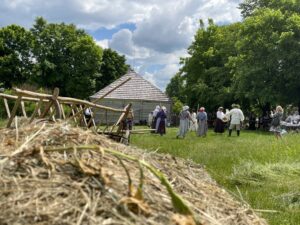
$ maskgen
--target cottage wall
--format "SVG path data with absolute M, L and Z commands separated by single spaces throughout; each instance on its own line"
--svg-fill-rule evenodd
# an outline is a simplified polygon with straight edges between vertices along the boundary
M 157 105 L 165 106 L 167 109 L 168 117 L 168 121 L 170 118 L 171 106 L 171 102 L 148 101 L 142 100 L 131 100 L 109 99 L 104 99 L 97 103 L 99 104 L 115 108 L 122 109 L 127 105 L 127 104 L 132 103 L 132 107 L 134 114 L 134 123 L 136 124 L 145 123 L 147 122 L 149 113 L 153 111 Z M 103 110 L 98 110 L 94 112 L 95 118 L 96 123 L 101 124 L 107 124 L 105 123 L 111 124 L 115 123 L 120 116 L 120 113 L 108 112 L 107 112 Z M 92 102 L 95 99 L 91 99 Z

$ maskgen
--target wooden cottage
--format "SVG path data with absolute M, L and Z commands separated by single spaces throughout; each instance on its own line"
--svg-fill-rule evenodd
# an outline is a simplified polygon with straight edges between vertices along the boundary
M 149 113 L 153 111 L 157 105 L 163 106 L 167 107 L 168 119 L 171 111 L 171 101 L 169 97 L 158 88 L 138 74 L 133 71 L 129 71 L 129 72 L 120 78 L 104 88 L 90 97 L 91 101 L 98 99 L 102 96 L 109 92 L 114 88 L 119 85 L 130 77 L 131 79 L 110 93 L 98 102 L 100 104 L 116 108 L 124 108 L 128 103 L 132 103 L 132 107 L 134 114 L 134 120 L 135 124 L 145 124 L 148 119 Z M 114 122 L 118 119 L 119 115 L 120 114 L 103 111 L 95 111 L 95 118 L 96 122 L 103 124 L 107 123 L 110 124 Z

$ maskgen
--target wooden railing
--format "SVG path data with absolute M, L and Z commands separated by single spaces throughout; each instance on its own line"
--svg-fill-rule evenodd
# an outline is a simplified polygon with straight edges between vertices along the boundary
M 59 96 L 59 89 L 55 88 L 52 95 L 39 93 L 23 90 L 16 88 L 15 91 L 15 95 L 11 95 L 0 93 L 0 96 L 3 100 L 7 115 L 8 121 L 6 127 L 10 128 L 14 120 L 19 108 L 24 118 L 28 118 L 29 116 L 27 111 L 26 113 L 25 102 L 35 103 L 35 107 L 34 110 L 30 116 L 28 123 L 32 123 L 35 118 L 47 118 L 55 122 L 57 120 L 73 120 L 77 126 L 78 125 L 88 128 L 93 127 L 97 132 L 98 130 L 93 113 L 91 113 L 91 117 L 88 121 L 85 115 L 84 116 L 85 109 L 89 108 L 93 111 L 98 109 L 99 110 L 105 110 L 109 113 L 110 112 L 115 112 L 120 113 L 120 117 L 116 123 L 109 129 L 109 133 L 116 135 L 120 135 L 123 131 L 123 123 L 126 119 L 129 111 L 131 108 L 131 104 L 127 105 L 124 109 L 118 109 L 79 99 Z M 12 109 L 9 108 L 8 100 L 14 100 L 14 105 Z

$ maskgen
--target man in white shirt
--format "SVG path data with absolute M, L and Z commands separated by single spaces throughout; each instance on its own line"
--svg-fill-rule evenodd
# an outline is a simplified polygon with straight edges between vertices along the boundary
M 231 135 L 232 131 L 235 127 L 236 128 L 237 134 L 238 137 L 240 134 L 241 122 L 244 121 L 244 116 L 242 110 L 238 109 L 240 108 L 239 105 L 235 104 L 233 104 L 232 106 L 233 110 L 232 108 L 228 113 L 226 113 L 225 117 L 229 119 L 230 118 L 229 135 L 230 137 Z

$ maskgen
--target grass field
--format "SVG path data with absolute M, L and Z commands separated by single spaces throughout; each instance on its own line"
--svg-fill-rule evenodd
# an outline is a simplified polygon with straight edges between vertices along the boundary
M 169 128 L 166 135 L 162 137 L 154 134 L 132 135 L 131 140 L 132 145 L 152 151 L 157 151 L 161 153 L 168 153 L 178 157 L 187 158 L 204 165 L 212 177 L 221 185 L 230 192 L 234 194 L 239 200 L 248 202 L 252 207 L 258 211 L 269 211 L 260 213 L 272 225 L 300 225 L 300 134 L 288 134 L 284 136 L 283 140 L 276 140 L 272 134 L 265 132 L 260 132 L 242 131 L 240 137 L 236 137 L 234 132 L 232 137 L 227 137 L 227 134 L 218 135 L 210 130 L 206 138 L 197 137 L 194 132 L 190 132 L 185 139 L 175 139 L 177 128 Z

